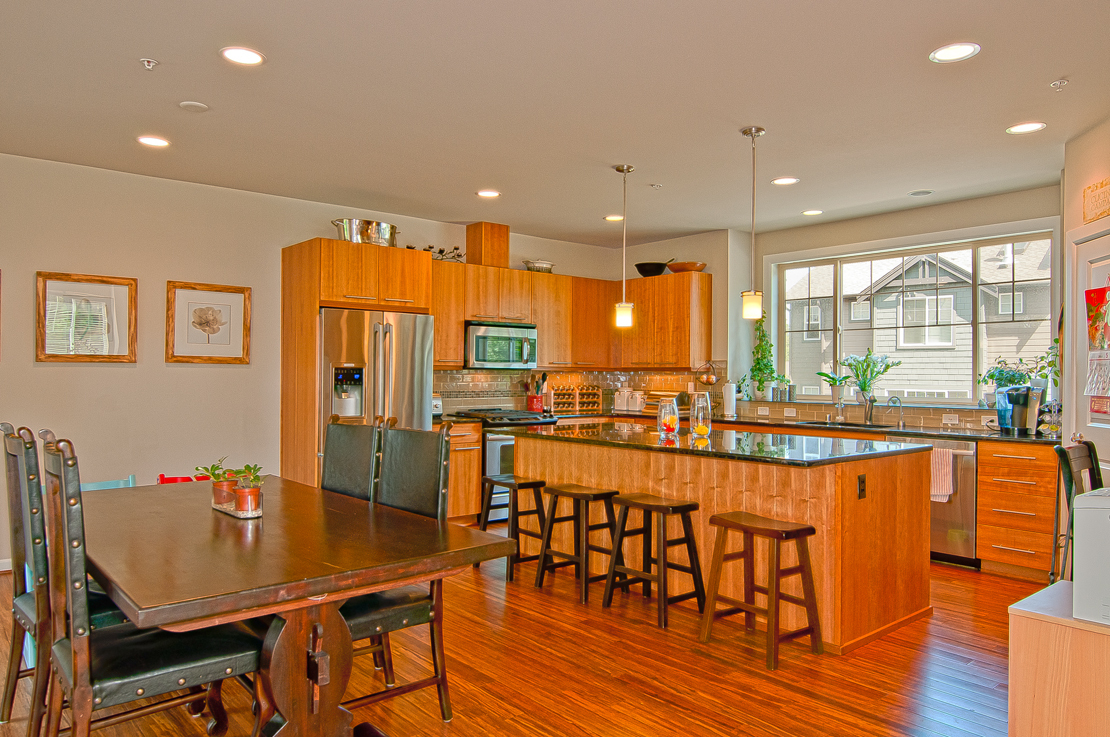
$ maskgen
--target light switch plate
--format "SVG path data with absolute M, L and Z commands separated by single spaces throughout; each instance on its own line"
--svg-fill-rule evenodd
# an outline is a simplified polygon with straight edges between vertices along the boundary
M 788 408 L 784 408 L 784 417 L 797 417 L 797 409 L 790 407 L 786 407 Z
M 757 407 L 757 416 L 769 416 L 770 412 L 770 407 Z
M 954 425 L 959 423 L 959 418 L 958 414 L 942 414 L 942 424 L 950 425 Z

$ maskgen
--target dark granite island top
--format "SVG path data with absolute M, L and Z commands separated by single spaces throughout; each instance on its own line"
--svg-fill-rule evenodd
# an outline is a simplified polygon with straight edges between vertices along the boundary
M 775 433 L 761 433 L 714 429 L 707 438 L 694 436 L 688 429 L 681 429 L 677 437 L 663 437 L 650 426 L 631 422 L 602 422 L 588 425 L 554 425 L 494 430 L 499 434 L 632 449 L 654 451 L 794 466 L 809 467 L 913 453 L 929 452 L 932 446 L 865 439 L 848 439 Z

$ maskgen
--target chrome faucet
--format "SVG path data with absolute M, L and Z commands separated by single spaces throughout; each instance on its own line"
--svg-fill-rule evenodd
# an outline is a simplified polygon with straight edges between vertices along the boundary
M 889 413 L 896 405 L 899 411 L 898 429 L 903 430 L 905 429 L 905 425 L 903 413 L 903 407 L 902 400 L 896 396 L 892 396 L 888 399 L 886 412 Z
M 873 394 L 868 393 L 863 395 L 864 413 L 864 422 L 869 425 L 873 423 L 873 412 L 876 401 Z

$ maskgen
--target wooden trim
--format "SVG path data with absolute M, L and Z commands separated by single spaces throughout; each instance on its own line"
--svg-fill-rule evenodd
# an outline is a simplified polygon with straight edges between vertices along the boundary
M 860 637 L 840 645 L 825 644 L 828 651 L 838 655 L 846 654 L 858 648 L 868 644 L 905 625 L 922 618 L 932 616 L 933 607 L 929 605 L 915 612 L 905 616 L 887 625 Z
M 252 288 L 235 286 L 177 281 L 167 281 L 165 362 L 170 363 L 239 364 L 250 364 L 251 327 L 251 304 Z M 176 310 L 176 293 L 178 289 L 219 293 L 239 294 L 243 296 L 243 310 L 241 344 L 241 355 L 237 357 L 233 356 L 183 356 L 175 354 Z
M 87 362 L 136 363 L 137 354 L 137 279 L 133 278 L 40 271 L 36 273 L 36 362 Z M 86 355 L 46 354 L 45 337 L 46 281 L 59 281 L 77 283 L 114 285 L 128 287 L 128 350 L 127 354 L 109 355 Z

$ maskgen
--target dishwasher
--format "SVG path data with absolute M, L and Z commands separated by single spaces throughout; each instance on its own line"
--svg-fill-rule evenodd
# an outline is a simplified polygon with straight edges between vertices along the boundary
M 932 560 L 980 568 L 980 562 L 976 556 L 976 444 L 971 442 L 901 436 L 887 436 L 886 441 L 933 446 L 932 460 L 931 517 L 931 556 Z

